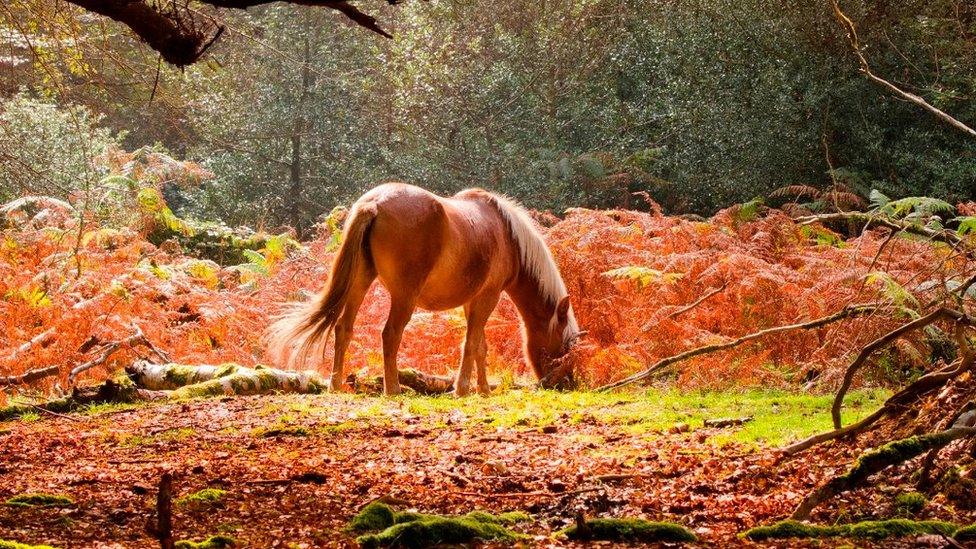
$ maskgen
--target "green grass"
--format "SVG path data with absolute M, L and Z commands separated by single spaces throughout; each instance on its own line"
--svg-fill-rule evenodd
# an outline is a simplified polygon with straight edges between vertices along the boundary
M 460 414 L 467 423 L 499 427 L 536 429 L 561 422 L 572 424 L 595 423 L 620 426 L 634 435 L 664 432 L 677 423 L 688 423 L 693 430 L 702 427 L 705 419 L 752 416 L 753 420 L 740 427 L 722 429 L 710 439 L 715 444 L 734 442 L 750 444 L 778 445 L 832 428 L 829 410 L 833 395 L 815 395 L 775 390 L 751 390 L 710 392 L 650 389 L 642 392 L 618 393 L 533 391 L 514 390 L 486 398 L 476 397 L 457 399 L 445 396 L 429 397 L 401 397 L 402 403 L 410 413 L 421 417 L 445 414 Z M 856 421 L 877 409 L 890 393 L 877 388 L 850 392 L 844 411 L 844 422 Z M 374 403 L 366 408 L 374 414 L 383 411 Z
M 80 414 L 91 415 L 97 415 L 105 413 L 113 413 L 137 409 L 146 405 L 146 403 L 99 403 L 95 404 L 89 404 L 82 406 L 79 410 Z
M 38 421 L 40 418 L 40 414 L 36 412 L 26 412 L 20 415 L 19 420 L 24 423 L 30 423 Z

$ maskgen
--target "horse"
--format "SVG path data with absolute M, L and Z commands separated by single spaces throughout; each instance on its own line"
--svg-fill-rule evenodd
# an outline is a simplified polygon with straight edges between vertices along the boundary
M 340 390 L 344 382 L 344 360 L 358 310 L 370 286 L 377 277 L 389 292 L 392 304 L 382 334 L 384 368 L 383 385 L 386 396 L 400 394 L 397 355 L 403 331 L 416 308 L 439 311 L 463 307 L 466 323 L 461 362 L 452 387 L 456 397 L 470 394 L 472 368 L 477 367 L 477 390 L 488 395 L 485 326 L 503 291 L 511 297 L 521 318 L 524 358 L 544 387 L 554 387 L 572 377 L 559 362 L 581 334 L 570 303 L 567 289 L 552 255 L 527 211 L 511 199 L 476 188 L 463 190 L 448 199 L 416 186 L 397 182 L 381 184 L 360 197 L 350 209 L 343 230 L 341 244 L 325 286 L 313 300 L 298 305 L 278 319 L 269 329 L 269 348 L 271 355 L 286 363 L 304 362 L 314 350 L 324 347 L 331 331 L 334 335 L 334 362 L 330 382 L 332 390 Z

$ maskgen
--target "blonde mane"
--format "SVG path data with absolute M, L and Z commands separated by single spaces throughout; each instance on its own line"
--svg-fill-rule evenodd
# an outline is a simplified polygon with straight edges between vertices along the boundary
M 516 244 L 520 251 L 521 268 L 537 282 L 542 297 L 552 304 L 558 303 L 568 292 L 557 265 L 548 247 L 526 209 L 516 202 L 506 197 L 492 193 L 489 194 L 509 226 Z M 568 338 L 578 333 L 579 329 L 571 306 L 564 336 Z

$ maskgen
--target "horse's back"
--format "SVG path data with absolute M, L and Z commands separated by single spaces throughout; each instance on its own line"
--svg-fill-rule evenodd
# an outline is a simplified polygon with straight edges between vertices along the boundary
M 370 250 L 378 276 L 392 294 L 414 295 L 422 307 L 433 310 L 452 308 L 465 304 L 475 295 L 487 289 L 502 289 L 512 268 L 512 255 L 506 226 L 486 191 L 474 189 L 461 192 L 450 198 L 442 198 L 422 188 L 402 183 L 388 183 L 367 192 L 359 201 L 375 204 L 377 213 L 370 233 Z

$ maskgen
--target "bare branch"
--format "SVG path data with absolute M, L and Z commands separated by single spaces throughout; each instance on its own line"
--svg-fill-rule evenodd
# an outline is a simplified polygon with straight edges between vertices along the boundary
M 855 25 L 851 19 L 847 17 L 841 9 L 837 0 L 831 0 L 835 16 L 846 32 L 852 49 L 860 64 L 860 70 L 869 80 L 889 90 L 897 96 L 922 108 L 935 116 L 941 121 L 976 139 L 976 130 L 927 102 L 924 98 L 901 89 L 889 81 L 878 76 L 872 71 L 860 45 Z
M 721 286 L 710 291 L 694 302 L 673 312 L 667 316 L 669 319 L 673 319 L 697 307 L 705 301 L 723 291 L 727 286 L 727 282 L 723 282 Z
M 968 324 L 968 319 L 960 312 L 944 308 L 940 308 L 922 317 L 900 326 L 877 339 L 864 347 L 845 372 L 844 378 L 832 404 L 831 412 L 834 428 L 841 429 L 841 418 L 840 414 L 844 399 L 856 373 L 872 354 L 907 333 L 924 327 L 943 319 L 951 318 L 959 322 L 964 322 Z
M 94 367 L 103 364 L 117 351 L 122 347 L 126 347 L 130 348 L 138 345 L 142 345 L 148 348 L 161 359 L 165 362 L 171 361 L 167 354 L 153 345 L 145 336 L 142 331 L 137 325 L 133 325 L 135 332 L 133 335 L 119 341 L 111 342 L 102 347 L 102 353 L 97 357 L 72 369 L 68 377 L 69 383 L 73 383 L 77 375 Z
M 57 375 L 60 371 L 60 367 L 55 365 L 28 371 L 20 375 L 4 377 L 0 377 L 0 387 L 14 385 L 29 384 L 39 380 Z
M 821 327 L 846 318 L 857 316 L 874 312 L 884 306 L 879 304 L 857 304 L 848 306 L 833 314 L 803 323 L 774 327 L 750 334 L 728 342 L 698 347 L 670 357 L 663 358 L 644 370 L 622 380 L 599 387 L 596 391 L 605 391 L 617 388 L 650 378 L 655 373 L 673 364 L 701 355 L 730 349 L 751 341 L 775 334 L 795 330 L 807 330 Z

